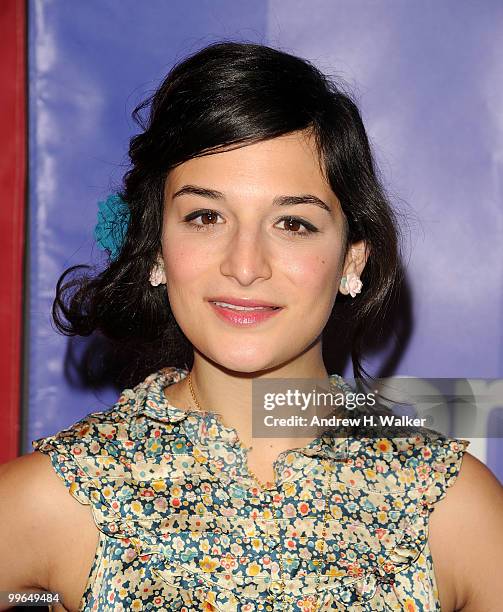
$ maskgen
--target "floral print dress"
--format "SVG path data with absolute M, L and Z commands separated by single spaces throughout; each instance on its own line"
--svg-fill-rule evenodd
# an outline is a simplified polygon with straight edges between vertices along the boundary
M 220 611 L 285 611 L 342 610 L 375 611 L 404 610 L 408 612 L 441 610 L 428 542 L 428 517 L 457 476 L 468 440 L 418 435 L 406 438 L 317 438 L 306 446 L 281 453 L 275 464 L 276 481 L 270 490 L 259 486 L 247 468 L 246 455 L 234 429 L 225 427 L 214 413 L 182 410 L 168 403 L 163 388 L 186 377 L 186 369 L 169 368 L 153 373 L 133 389 L 125 389 L 111 411 L 93 413 L 58 434 L 34 441 L 33 448 L 50 456 L 54 468 L 78 503 L 89 504 L 100 535 L 97 551 L 79 609 L 105 611 L 135 610 Z M 352 389 L 335 373 L 330 378 L 342 388 Z

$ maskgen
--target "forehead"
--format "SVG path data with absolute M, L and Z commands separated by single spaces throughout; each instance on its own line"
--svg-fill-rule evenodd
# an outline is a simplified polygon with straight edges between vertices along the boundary
M 166 185 L 167 195 L 173 193 L 185 183 L 193 182 L 225 191 L 253 189 L 255 191 L 272 191 L 276 193 L 290 191 L 314 191 L 326 197 L 335 197 L 324 177 L 319 154 L 313 136 L 306 132 L 299 131 L 275 138 L 242 146 L 195 158 L 181 164 L 172 170 L 167 177 Z

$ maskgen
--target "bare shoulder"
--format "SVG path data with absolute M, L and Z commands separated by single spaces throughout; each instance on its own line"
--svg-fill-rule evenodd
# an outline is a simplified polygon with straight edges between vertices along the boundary
M 466 612 L 487 612 L 498 609 L 502 597 L 503 569 L 499 560 L 503 549 L 503 488 L 490 469 L 467 451 L 464 455 L 459 474 L 453 485 L 448 489 L 445 497 L 435 505 L 435 509 L 430 518 L 430 545 L 441 601 L 448 602 L 447 610 L 462 610 Z
M 50 523 L 52 518 L 61 519 L 65 514 L 69 499 L 68 490 L 57 475 L 52 466 L 49 457 L 39 452 L 35 452 L 16 459 L 0 466 L 0 482 L 2 505 L 2 512 L 13 520 L 14 524 L 23 519 L 24 528 L 33 523 L 37 533 L 41 530 L 40 519 L 44 518 Z M 73 509 L 74 505 L 69 506 Z
M 79 583 L 79 565 L 85 564 L 80 570 L 80 574 L 85 574 L 97 542 L 97 534 L 89 507 L 81 504 L 70 495 L 68 489 L 53 469 L 49 457 L 39 452 L 34 452 L 0 466 L 0 522 L 2 549 L 0 556 L 0 590 L 59 590 L 66 587 L 55 583 L 64 563 L 71 577 L 76 575 Z M 83 554 L 84 559 L 78 560 L 76 554 Z
M 46 589 L 49 579 L 49 550 L 44 544 L 44 531 L 49 528 L 51 517 L 51 505 L 56 502 L 60 490 L 52 486 L 47 459 L 36 454 L 23 456 L 0 466 L 0 540 L 2 548 L 0 556 L 0 590 Z M 51 498 L 51 489 L 56 491 L 56 498 Z

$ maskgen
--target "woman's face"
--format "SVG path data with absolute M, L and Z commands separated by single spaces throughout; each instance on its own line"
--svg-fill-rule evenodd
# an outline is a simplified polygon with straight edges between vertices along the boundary
M 166 181 L 162 247 L 170 305 L 177 322 L 193 346 L 208 358 L 233 371 L 254 372 L 279 366 L 302 353 L 319 339 L 333 307 L 342 273 L 344 240 L 344 218 L 338 200 L 323 177 L 314 141 L 304 131 L 230 150 L 189 160 L 172 170 Z M 213 302 L 235 302 L 239 300 L 262 303 L 282 308 L 274 310 L 237 310 Z

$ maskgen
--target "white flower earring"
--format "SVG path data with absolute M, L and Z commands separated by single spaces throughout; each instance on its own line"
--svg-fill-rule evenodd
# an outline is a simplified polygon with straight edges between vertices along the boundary
M 363 284 L 358 275 L 354 273 L 349 273 L 342 277 L 340 283 L 341 292 L 346 295 L 349 293 L 351 297 L 355 297 L 357 293 L 360 293 L 362 288 Z
M 162 284 L 166 284 L 166 278 L 165 274 L 164 263 L 160 257 L 159 257 L 153 267 L 150 274 L 149 280 L 152 286 L 156 287 Z

